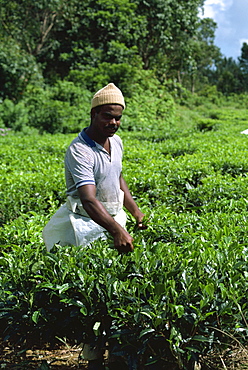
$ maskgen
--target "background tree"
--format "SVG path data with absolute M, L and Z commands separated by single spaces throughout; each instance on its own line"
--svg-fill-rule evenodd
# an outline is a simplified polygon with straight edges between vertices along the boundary
M 17 102 L 22 99 L 23 94 L 28 84 L 33 83 L 31 84 L 43 86 L 43 78 L 39 66 L 36 62 L 35 58 L 24 50 L 11 38 L 6 38 L 3 40 L 0 39 L 0 85 L 1 87 L 0 92 L 0 96 L 1 100 L 7 98 Z
M 185 87 L 186 87 L 193 93 L 202 89 L 204 89 L 205 85 L 209 83 L 212 73 L 215 69 L 216 64 L 222 59 L 222 56 L 219 48 L 214 45 L 215 33 L 217 26 L 216 22 L 210 18 L 199 19 L 197 31 L 195 35 L 189 42 L 191 53 L 184 65 L 184 81 L 182 81 Z
M 43 52 L 44 52 L 48 49 L 52 48 L 56 41 L 52 35 L 53 28 L 61 14 L 65 2 L 62 0 L 40 0 L 36 1 L 28 0 L 9 0 L 11 1 L 1 0 L 1 8 L 0 12 L 1 22 L 1 33 L 6 36 L 10 37 L 14 40 L 26 51 L 31 55 L 38 56 Z
M 190 52 L 188 45 L 189 40 L 193 37 L 196 31 L 198 18 L 199 7 L 203 6 L 204 0 L 191 0 L 187 1 L 181 0 L 176 1 L 164 0 L 153 0 L 149 1 L 141 0 L 136 0 L 137 5 L 137 14 L 143 16 L 144 23 L 138 35 L 137 42 L 138 50 L 143 62 L 144 69 L 150 69 L 154 68 L 158 70 L 160 74 L 164 70 L 167 75 L 174 75 L 175 70 L 180 71 L 182 67 L 182 58 L 186 58 Z
M 219 91 L 226 95 L 233 93 L 242 93 L 245 91 L 244 76 L 242 71 L 238 62 L 237 62 L 232 58 L 227 58 L 223 57 L 216 65 L 216 69 L 213 74 L 215 79 L 214 83 L 217 87 Z
M 41 71 L 47 85 L 54 85 L 60 80 L 67 80 L 87 90 L 93 91 L 110 80 L 119 85 L 127 96 L 131 96 L 142 79 L 142 72 L 147 71 L 152 72 L 147 74 L 163 85 L 169 80 L 181 84 L 192 92 L 198 91 L 209 83 L 216 86 L 226 94 L 247 91 L 247 44 L 243 45 L 239 63 L 223 58 L 218 47 L 213 44 L 216 24 L 212 19 L 199 19 L 199 9 L 204 5 L 204 0 L 98 0 L 72 1 L 60 0 L 0 0 L 0 42 L 2 50 L 0 61 L 0 68 L 2 72 L 2 82 L 5 86 L 1 92 L 1 96 L 17 98 L 14 92 L 22 91 L 31 80 L 34 69 Z M 31 68 L 23 73 L 24 58 Z M 10 42 L 15 46 L 12 52 L 6 47 Z M 145 83 L 149 86 L 149 79 L 144 78 Z
M 240 67 L 243 74 L 243 82 L 245 90 L 246 91 L 248 91 L 248 45 L 247 43 L 243 43 L 241 50 L 241 57 L 237 59 L 239 59 Z

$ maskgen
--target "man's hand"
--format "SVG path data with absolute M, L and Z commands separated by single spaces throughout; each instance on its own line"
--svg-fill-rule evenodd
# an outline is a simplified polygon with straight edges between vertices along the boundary
M 145 215 L 141 212 L 139 211 L 138 213 L 134 215 L 134 216 L 136 220 L 136 226 L 139 230 L 143 230 L 148 228 L 147 227 L 146 223 L 143 222 L 144 220 Z
M 133 243 L 133 239 L 126 230 L 122 229 L 120 229 L 120 231 L 115 234 L 114 235 L 114 247 L 121 253 L 125 253 L 132 252 L 134 249 Z

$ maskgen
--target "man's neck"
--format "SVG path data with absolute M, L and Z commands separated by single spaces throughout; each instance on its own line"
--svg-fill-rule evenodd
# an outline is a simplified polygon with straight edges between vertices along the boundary
M 110 144 L 109 139 L 107 136 L 106 138 L 98 137 L 98 135 L 92 130 L 90 125 L 85 131 L 85 133 L 89 136 L 91 140 L 93 140 L 99 144 L 106 150 L 110 153 Z

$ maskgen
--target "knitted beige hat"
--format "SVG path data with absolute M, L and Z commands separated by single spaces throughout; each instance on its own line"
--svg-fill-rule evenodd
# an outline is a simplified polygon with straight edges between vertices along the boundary
M 125 103 L 124 98 L 120 89 L 116 87 L 113 83 L 109 83 L 109 84 L 101 89 L 95 93 L 91 102 L 91 108 L 93 108 L 101 105 L 110 104 L 117 104 L 122 105 L 124 109 L 125 107 Z

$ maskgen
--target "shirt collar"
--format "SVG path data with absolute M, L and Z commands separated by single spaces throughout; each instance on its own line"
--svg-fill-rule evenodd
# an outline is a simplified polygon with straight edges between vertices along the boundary
M 97 146 L 96 145 L 95 141 L 94 141 L 87 135 L 85 131 L 87 128 L 87 127 L 85 128 L 81 131 L 79 135 L 80 137 L 80 138 L 84 139 L 89 146 L 93 147 Z

